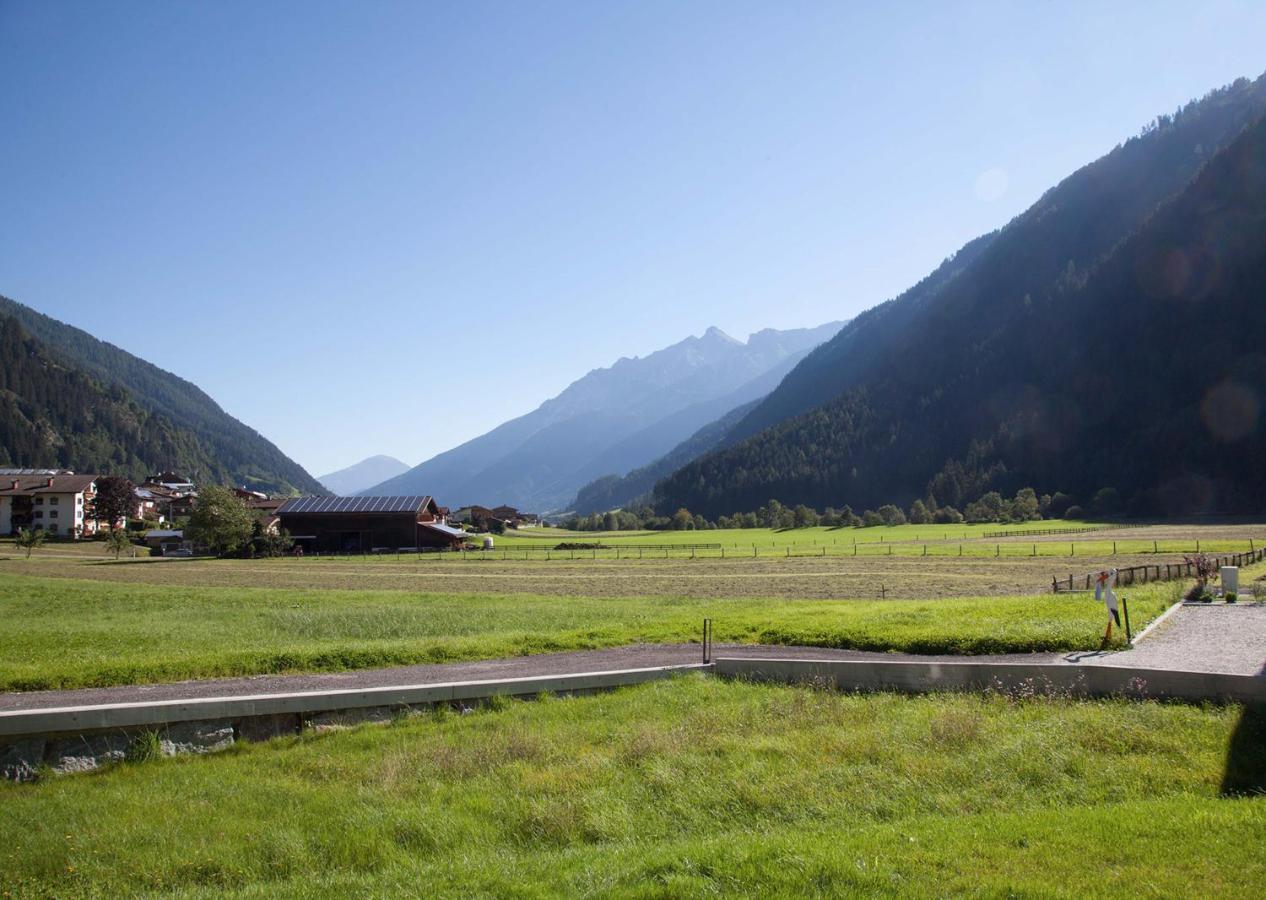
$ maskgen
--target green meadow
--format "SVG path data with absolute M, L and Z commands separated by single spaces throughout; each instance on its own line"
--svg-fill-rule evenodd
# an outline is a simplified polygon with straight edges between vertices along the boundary
M 798 687 L 751 685 L 694 676 L 583 698 L 498 703 L 463 716 L 443 711 L 335 734 L 286 738 L 211 755 L 122 764 L 95 774 L 0 787 L 0 874 L 10 895 L 63 897 L 159 894 L 187 897 L 370 896 L 781 896 L 785 895 L 1239 897 L 1266 893 L 1266 797 L 1266 736 L 1261 715 L 1238 707 L 949 695 L 849 695 Z

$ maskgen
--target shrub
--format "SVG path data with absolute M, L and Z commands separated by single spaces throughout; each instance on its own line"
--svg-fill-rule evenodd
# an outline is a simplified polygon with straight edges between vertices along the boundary
M 1082 507 L 1077 505 L 1073 505 L 1068 507 L 1064 513 L 1063 518 L 1067 520 L 1076 520 L 1084 518 L 1085 513 Z

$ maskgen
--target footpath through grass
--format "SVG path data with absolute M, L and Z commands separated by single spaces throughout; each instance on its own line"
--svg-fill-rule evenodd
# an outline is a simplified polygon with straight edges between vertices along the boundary
M 468 715 L 432 714 L 335 735 L 286 738 L 217 755 L 126 764 L 95 775 L 0 787 L 0 871 L 5 888 L 16 895 L 103 896 L 156 892 L 193 896 L 390 895 L 466 896 L 864 894 L 868 895 L 1261 896 L 1266 890 L 1266 798 L 1231 798 L 1266 784 L 1266 739 L 1261 716 L 1228 707 L 968 696 L 855 695 L 689 677 L 587 698 L 503 703 Z
M 480 659 L 646 643 L 674 643 L 698 639 L 703 617 L 713 617 L 717 642 L 790 644 L 881 651 L 972 654 L 1097 649 L 1105 621 L 1102 607 L 1086 595 L 962 598 L 922 601 L 810 601 L 739 599 L 546 597 L 530 595 L 414 594 L 401 591 L 291 590 L 153 586 L 5 575 L 0 578 L 0 690 L 38 690 L 268 673 L 323 671 Z M 1157 585 L 1130 593 L 1130 611 L 1138 630 L 1173 601 L 1176 585 Z

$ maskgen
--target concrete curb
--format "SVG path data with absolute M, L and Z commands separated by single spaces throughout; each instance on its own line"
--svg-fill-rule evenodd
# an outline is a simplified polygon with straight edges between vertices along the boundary
M 495 695 L 514 696 L 601 690 L 666 678 L 676 674 L 711 669 L 711 665 L 691 664 L 671 666 L 517 678 L 305 692 L 122 703 L 0 712 L 0 737 L 8 740 L 29 736 L 166 725 L 185 722 L 225 719 L 236 720 L 287 714 L 310 714 L 381 707 L 398 708 L 490 698 Z
M 1266 679 L 1260 676 L 1107 666 L 1036 663 L 913 662 L 907 661 L 843 661 L 719 658 L 715 661 L 715 675 L 759 681 L 827 684 L 846 691 L 893 691 L 917 693 L 944 691 L 996 691 L 1021 695 L 1118 696 L 1142 699 L 1210 700 L 1266 704 Z

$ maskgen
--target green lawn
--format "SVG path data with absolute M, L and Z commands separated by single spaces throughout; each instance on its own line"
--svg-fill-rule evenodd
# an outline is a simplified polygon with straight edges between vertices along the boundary
M 816 601 L 736 599 L 547 597 L 526 595 L 418 594 L 401 591 L 306 590 L 159 586 L 6 575 L 0 577 L 0 690 L 33 690 L 278 672 L 327 671 L 424 662 L 445 662 L 652 642 L 682 642 L 698 638 L 703 617 L 713 617 L 717 642 L 774 643 L 922 653 L 985 653 L 1097 649 L 1104 625 L 1104 609 L 1085 594 L 885 601 Z M 1139 630 L 1174 600 L 1177 584 L 1147 586 L 1129 592 L 1133 625 Z
M 1013 896 L 1261 896 L 1266 890 L 1266 797 L 1227 797 L 1266 786 L 1266 739 L 1261 715 L 1226 707 L 1108 701 L 1012 700 L 1001 697 L 854 695 L 690 677 L 584 698 L 501 703 L 469 715 L 433 714 L 333 735 L 288 738 L 213 755 L 127 764 L 92 775 L 0 787 L 0 878 L 10 894 L 60 897 L 158 892 L 190 896 L 390 895 L 499 896 L 584 895 L 651 896 L 851 894 L 920 896 L 971 893 Z

